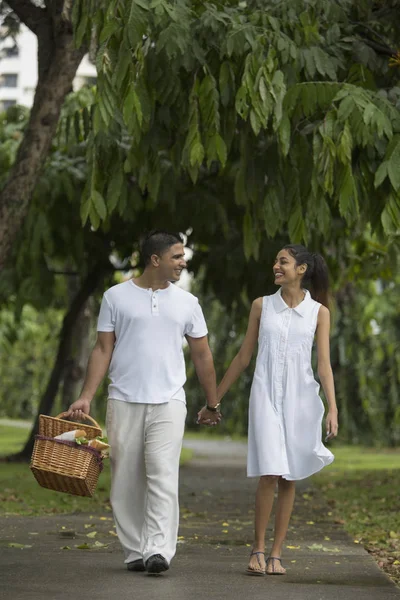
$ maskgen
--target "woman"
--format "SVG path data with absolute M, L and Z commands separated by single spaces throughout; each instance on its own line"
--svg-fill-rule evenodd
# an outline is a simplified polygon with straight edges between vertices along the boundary
M 326 441 L 336 436 L 338 431 L 337 411 L 329 346 L 330 314 L 328 307 L 328 273 L 326 264 L 322 256 L 310 252 L 302 245 L 287 245 L 278 253 L 273 268 L 275 283 L 281 287 L 274 295 L 256 299 L 251 308 L 247 332 L 239 353 L 234 358 L 218 388 L 218 400 L 222 399 L 234 382 L 249 364 L 258 338 L 258 355 L 250 397 L 248 443 L 248 477 L 259 477 L 255 508 L 255 538 L 247 573 L 257 575 L 286 573 L 281 561 L 282 546 L 287 532 L 295 495 L 295 481 L 308 477 L 333 461 L 334 456 L 321 442 L 321 425 L 324 409 L 311 366 L 311 354 L 315 331 L 318 351 L 318 373 L 329 407 L 326 419 Z M 265 561 L 265 535 L 272 508 L 276 484 L 278 488 L 274 538 L 270 556 Z

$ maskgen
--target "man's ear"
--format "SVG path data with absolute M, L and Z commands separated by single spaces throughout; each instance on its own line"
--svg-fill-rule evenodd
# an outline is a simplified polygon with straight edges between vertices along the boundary
M 151 265 L 156 268 L 158 268 L 160 263 L 160 258 L 158 255 L 154 254 L 152 255 L 151 256 Z

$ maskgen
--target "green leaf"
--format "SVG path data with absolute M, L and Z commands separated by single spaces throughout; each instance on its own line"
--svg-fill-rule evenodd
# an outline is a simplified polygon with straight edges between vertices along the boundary
M 283 114 L 283 116 L 278 129 L 278 136 L 282 153 L 285 158 L 288 155 L 290 147 L 291 131 L 291 126 L 289 118 L 287 114 Z
M 203 162 L 205 154 L 204 148 L 203 144 L 199 141 L 196 141 L 193 145 L 190 150 L 190 164 L 192 167 L 196 165 L 200 166 Z
M 316 67 L 313 55 L 310 49 L 304 49 L 303 53 L 305 64 L 306 71 L 310 79 L 313 79 L 315 75 L 316 71 Z
M 215 139 L 217 154 L 223 168 L 224 167 L 225 167 L 227 160 L 227 148 L 225 142 L 221 136 L 220 134 L 216 134 Z
M 303 217 L 302 210 L 300 202 L 298 202 L 292 212 L 288 222 L 288 229 L 289 235 L 291 242 L 296 243 L 300 243 L 304 238 L 305 229 L 305 225 Z
M 348 121 L 346 121 L 342 132 L 340 136 L 340 140 L 337 151 L 337 155 L 339 159 L 344 164 L 351 163 L 353 141 Z
M 388 174 L 388 166 L 387 162 L 382 162 L 378 168 L 375 174 L 374 184 L 375 188 L 375 189 L 381 185 L 387 176 Z
M 248 97 L 246 88 L 243 84 L 239 89 L 236 95 L 235 103 L 235 107 L 238 114 L 245 120 L 247 119 L 249 111 Z
M 261 129 L 261 122 L 259 117 L 256 112 L 252 109 L 250 111 L 250 120 L 251 126 L 256 137 L 259 133 Z
M 111 21 L 110 21 L 105 25 L 101 31 L 99 38 L 99 43 L 101 44 L 114 34 L 121 26 L 119 20 L 115 19 Z
M 390 234 L 396 234 L 400 229 L 400 195 L 390 195 L 390 196 L 382 213 L 381 218 L 382 223 L 385 233 Z
M 273 238 L 279 230 L 279 229 L 282 224 L 282 222 L 279 216 L 279 211 L 281 199 L 279 196 L 276 188 L 270 185 L 267 190 L 266 195 L 264 199 L 264 223 L 267 234 L 270 238 Z
M 105 219 L 107 215 L 107 210 L 105 202 L 102 195 L 96 190 L 92 190 L 91 195 L 91 202 L 101 220 Z
M 119 164 L 115 168 L 107 189 L 107 207 L 109 214 L 115 209 L 118 204 L 119 199 L 121 195 L 121 191 L 124 184 L 124 173 Z
M 221 65 L 219 77 L 219 87 L 222 106 L 226 107 L 228 105 L 231 99 L 233 91 L 233 79 L 232 68 L 230 62 L 226 61 Z
M 389 178 L 392 185 L 395 191 L 398 192 L 400 188 L 400 140 L 399 140 L 396 147 L 393 151 L 387 164 L 387 169 Z
M 80 210 L 80 214 L 82 225 L 83 226 L 85 225 L 88 218 L 91 207 L 90 197 L 88 197 L 81 203 Z
M 82 44 L 85 37 L 89 20 L 89 18 L 88 13 L 84 10 L 82 13 L 78 26 L 75 33 L 75 43 L 77 48 L 79 48 Z
M 355 107 L 355 104 L 353 99 L 350 95 L 346 95 L 341 102 L 339 106 L 338 113 L 338 119 L 344 122 L 345 121 L 349 118 Z
M 127 124 L 131 123 L 134 115 L 135 115 L 140 126 L 142 125 L 143 121 L 143 114 L 141 105 L 140 100 L 134 86 L 131 85 L 127 94 L 125 100 L 123 108 L 123 115 L 125 123 Z

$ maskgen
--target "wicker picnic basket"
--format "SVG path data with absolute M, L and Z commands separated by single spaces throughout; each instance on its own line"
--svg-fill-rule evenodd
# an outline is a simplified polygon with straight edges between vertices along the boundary
M 52 439 L 65 432 L 80 429 L 85 431 L 87 439 L 92 439 L 103 434 L 97 422 L 88 415 L 84 417 L 94 425 L 86 425 L 61 419 L 68 413 L 62 413 L 56 417 L 52 417 L 44 415 L 39 415 L 39 434 L 35 436 L 35 440 L 30 467 L 36 479 L 41 486 L 52 490 L 80 496 L 93 496 L 102 467 L 102 458 L 99 452 L 90 447 L 78 445 L 74 442 Z

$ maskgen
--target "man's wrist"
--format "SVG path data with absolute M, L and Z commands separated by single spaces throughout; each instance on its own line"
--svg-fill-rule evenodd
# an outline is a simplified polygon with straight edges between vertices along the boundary
M 92 397 L 84 396 L 81 395 L 79 399 L 80 400 L 87 402 L 90 404 L 93 399 L 93 395 Z
M 219 401 L 218 403 L 213 403 L 211 404 L 207 403 L 205 408 L 211 412 L 218 412 L 220 405 Z

